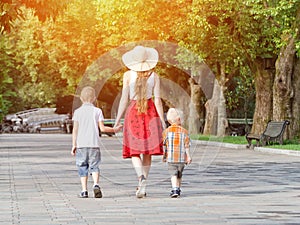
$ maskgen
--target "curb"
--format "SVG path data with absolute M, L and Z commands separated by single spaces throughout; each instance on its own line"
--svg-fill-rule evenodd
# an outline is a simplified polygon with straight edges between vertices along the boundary
M 245 147 L 247 146 L 246 145 L 236 144 L 226 143 L 218 142 L 206 141 L 196 140 L 192 140 L 192 143 L 200 144 L 202 145 L 215 146 L 228 148 L 237 149 L 249 149 Z M 290 150 L 275 149 L 271 148 L 258 147 L 254 147 L 254 151 L 266 153 L 275 154 L 283 154 L 287 155 L 300 156 L 300 151 Z
M 296 156 L 300 156 L 300 151 L 290 150 L 275 149 L 269 148 L 259 147 L 255 147 L 254 150 L 255 151 L 267 153 L 279 154 L 283 154 Z
M 226 143 L 220 142 L 206 141 L 196 140 L 192 140 L 192 144 L 193 143 L 204 145 L 213 146 L 229 148 L 236 149 L 246 149 L 246 145 L 236 144 Z

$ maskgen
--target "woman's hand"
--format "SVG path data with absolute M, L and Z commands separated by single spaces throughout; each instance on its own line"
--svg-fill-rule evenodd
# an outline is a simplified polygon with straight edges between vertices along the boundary
M 113 128 L 115 133 L 116 133 L 122 130 L 123 126 L 122 124 L 115 124 Z

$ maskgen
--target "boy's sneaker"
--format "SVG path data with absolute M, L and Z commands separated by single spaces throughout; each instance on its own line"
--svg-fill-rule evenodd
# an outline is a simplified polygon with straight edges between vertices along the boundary
M 178 197 L 180 197 L 181 191 L 180 187 L 178 190 L 177 188 Z
M 175 189 L 177 190 L 172 190 L 170 194 L 171 198 L 176 198 L 180 196 L 180 189 Z
M 136 195 L 137 198 L 142 198 L 146 196 L 146 180 L 143 174 L 139 183 L 139 187 L 137 188 Z
M 88 192 L 87 191 L 83 191 L 79 194 L 79 198 L 88 198 Z
M 100 188 L 99 185 L 95 185 L 93 188 L 94 193 L 94 197 L 97 198 L 102 198 L 102 193 Z

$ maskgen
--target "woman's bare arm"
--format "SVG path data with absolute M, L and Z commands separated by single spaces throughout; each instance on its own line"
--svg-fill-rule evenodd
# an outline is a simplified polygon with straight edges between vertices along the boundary
M 154 93 L 155 98 L 154 101 L 155 106 L 158 113 L 161 121 L 162 123 L 163 129 L 167 128 L 165 123 L 163 109 L 162 102 L 160 96 L 160 80 L 157 74 L 155 74 L 155 78 Z
M 118 126 L 120 123 L 121 118 L 123 114 L 124 113 L 128 103 L 129 99 L 129 87 L 130 75 L 130 71 L 128 71 L 124 73 L 123 78 L 123 84 L 122 93 L 118 109 L 117 117 L 116 118 L 115 125 L 114 127 Z

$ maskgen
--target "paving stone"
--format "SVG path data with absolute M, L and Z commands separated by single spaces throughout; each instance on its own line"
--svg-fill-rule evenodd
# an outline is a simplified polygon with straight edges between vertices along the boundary
M 104 197 L 100 199 L 93 198 L 92 181 L 90 176 L 88 186 L 90 195 L 88 199 L 81 199 L 77 197 L 80 191 L 80 182 L 75 164 L 75 158 L 70 155 L 71 143 L 71 134 L 0 134 L 0 188 L 3 192 L 0 203 L 0 224 L 51 225 L 73 224 L 88 225 L 92 224 L 119 225 L 139 224 L 144 225 L 209 224 L 299 224 L 300 218 L 300 157 L 296 154 L 285 155 L 272 150 L 262 149 L 258 151 L 247 149 L 243 146 L 235 145 L 214 144 L 207 142 L 193 141 L 192 145 L 193 163 L 184 169 L 182 196 L 176 200 L 169 197 L 170 187 L 170 179 L 166 164 L 161 162 L 161 157 L 154 155 L 152 165 L 147 185 L 147 198 L 137 199 L 134 194 L 138 182 L 130 160 L 122 159 L 121 137 L 101 137 L 102 143 L 102 158 L 100 184 Z

